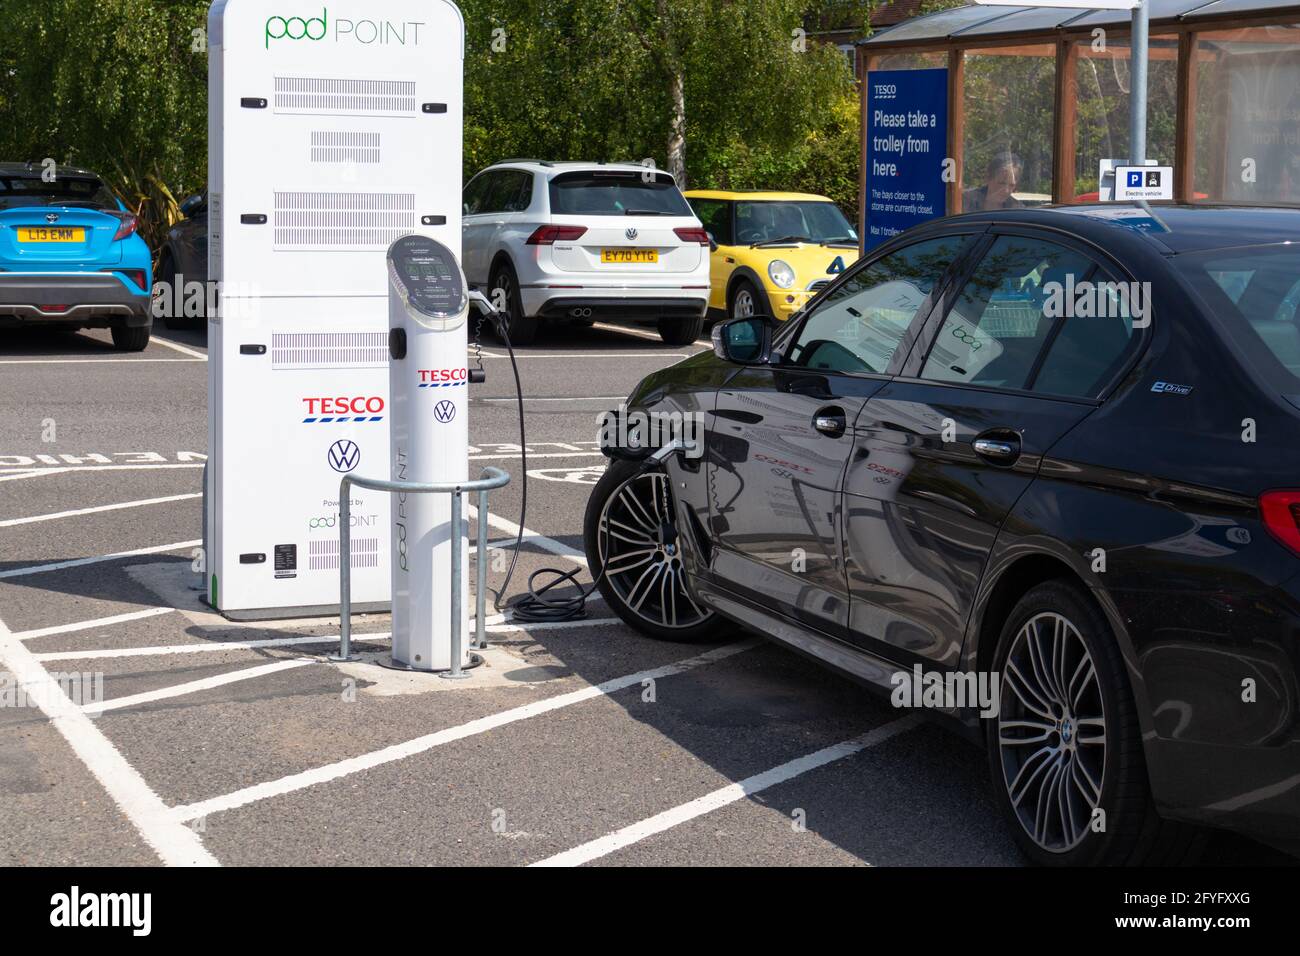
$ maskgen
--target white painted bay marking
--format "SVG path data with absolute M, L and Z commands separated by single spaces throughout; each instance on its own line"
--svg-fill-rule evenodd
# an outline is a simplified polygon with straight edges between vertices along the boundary
M 17 526 L 77 516 L 146 506 L 202 498 L 202 493 L 183 494 L 104 505 L 23 518 L 0 520 L 0 528 Z
M 121 658 L 167 656 L 202 653 L 216 653 L 235 650 L 255 650 L 264 648 L 285 647 L 309 644 L 335 644 L 341 639 L 339 634 L 328 635 L 229 641 L 206 641 L 187 644 L 52 652 L 34 654 L 35 658 L 40 662 L 75 660 L 96 660 Z M 376 643 L 388 641 L 390 636 L 389 632 L 375 633 L 354 633 L 352 635 L 352 643 Z
M 620 677 L 575 691 L 554 696 L 358 756 L 191 804 L 174 807 L 171 811 L 174 821 L 183 822 L 234 809 L 262 800 L 284 795 L 417 755 L 446 744 L 583 702 L 608 695 L 643 682 L 672 676 L 731 657 L 759 645 L 761 641 L 753 639 L 724 646 L 678 662 Z
M 99 628 L 171 613 L 175 609 L 164 607 L 156 607 L 107 617 L 35 629 L 14 633 L 13 638 L 23 641 L 41 637 Z
M 912 714 L 883 725 L 857 737 L 829 746 L 724 787 L 691 801 L 569 850 L 531 864 L 542 867 L 560 867 L 577 866 L 605 856 L 618 850 L 818 768 L 853 755 L 917 726 L 921 720 L 920 714 Z
M 312 658 L 295 658 L 261 665 L 137 694 L 86 705 L 82 708 L 86 714 L 93 717 L 106 712 L 191 694 L 319 662 Z
M 181 344 L 154 334 L 151 337 L 151 341 L 201 361 L 208 361 L 208 357 L 206 354 L 190 348 Z
M 16 640 L 0 620 L 0 662 L 39 705 L 52 724 L 163 863 L 178 866 L 219 866 L 217 859 L 205 849 L 198 835 L 181 821 L 177 820 L 161 799 L 94 723 L 91 718 L 72 702 L 26 647 Z
M 5 579 L 83 566 L 131 557 L 163 553 L 189 548 L 202 546 L 202 540 L 192 540 L 166 545 L 149 547 L 99 556 L 76 559 L 40 565 L 33 565 L 0 571 L 0 579 Z

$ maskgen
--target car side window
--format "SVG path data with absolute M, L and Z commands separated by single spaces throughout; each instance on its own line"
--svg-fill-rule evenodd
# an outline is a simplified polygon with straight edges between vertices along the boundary
M 1087 257 L 1066 247 L 1034 238 L 1002 235 L 993 242 L 955 299 L 931 347 L 920 377 L 930 380 L 1022 390 L 1030 387 L 1038 358 L 1063 313 L 1070 310 L 1066 298 L 1092 275 L 1096 265 Z
M 695 198 L 689 201 L 696 215 L 707 232 L 711 234 L 717 245 L 733 245 L 731 222 L 731 203 L 724 200 Z
M 463 214 L 468 215 L 480 214 L 489 211 L 484 208 L 494 176 L 490 171 L 475 176 L 465 188 Z
M 533 180 L 532 174 L 525 171 L 510 170 L 503 175 L 503 184 L 501 188 L 501 200 L 497 204 L 502 212 L 520 212 L 526 210 L 531 203 Z
M 816 304 L 799 330 L 786 362 L 800 367 L 849 372 L 885 373 L 910 324 L 924 311 L 937 284 L 967 242 L 967 236 L 951 236 L 918 242 L 885 256 L 849 276 Z

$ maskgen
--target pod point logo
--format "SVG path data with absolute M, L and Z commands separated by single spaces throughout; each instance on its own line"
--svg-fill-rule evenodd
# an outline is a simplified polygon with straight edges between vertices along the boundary
M 444 400 L 437 403 L 434 409 L 434 413 L 437 420 L 441 423 L 446 424 L 451 422 L 456 416 L 456 408 L 454 403 L 449 400 Z
M 338 440 L 331 445 L 326 456 L 331 467 L 335 472 L 346 473 L 353 471 L 359 465 L 360 457 L 360 448 L 356 443 L 350 440 Z
M 407 45 L 418 46 L 420 42 L 420 28 L 427 24 L 422 21 L 356 20 L 336 18 L 331 32 L 327 8 L 322 8 L 320 15 L 312 17 L 273 15 L 267 18 L 264 28 L 264 43 L 268 50 L 271 40 L 311 41 L 316 42 L 323 40 L 332 32 L 334 42 L 352 41 L 364 45 Z
M 327 30 L 327 10 L 323 8 L 320 16 L 307 19 L 296 16 L 287 18 L 280 16 L 272 16 L 267 19 L 265 26 L 265 44 L 268 49 L 271 39 L 283 39 L 320 41 L 325 37 Z M 319 25 L 319 33 L 313 34 L 313 25 Z

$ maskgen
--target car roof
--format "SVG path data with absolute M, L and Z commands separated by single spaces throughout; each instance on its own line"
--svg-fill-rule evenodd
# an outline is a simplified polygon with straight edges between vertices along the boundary
M 947 222 L 991 221 L 998 223 L 1021 223 L 1062 229 L 1104 245 L 1109 237 L 1140 235 L 1163 254 L 1178 254 L 1221 248 L 1300 241 L 1300 209 L 1250 206 L 1212 205 L 1154 205 L 1126 202 L 1112 202 L 995 210 L 962 214 L 942 221 Z
M 586 170 L 606 170 L 644 172 L 648 168 L 645 164 L 630 162 L 568 161 L 551 161 L 535 159 L 506 159 L 493 164 L 485 169 L 496 169 L 507 168 L 522 169 L 551 176 L 562 173 Z M 666 174 L 667 170 L 655 170 Z
M 25 162 L 0 162 L 0 176 L 39 176 L 43 169 L 41 161 L 34 161 L 29 164 Z M 67 165 L 59 164 L 55 169 L 60 176 L 101 179 L 96 173 L 88 170 Z
M 811 201 L 832 202 L 828 197 L 816 194 L 797 192 L 753 190 L 723 190 L 699 189 L 686 191 L 684 195 L 688 198 L 730 200 L 747 199 L 757 201 Z

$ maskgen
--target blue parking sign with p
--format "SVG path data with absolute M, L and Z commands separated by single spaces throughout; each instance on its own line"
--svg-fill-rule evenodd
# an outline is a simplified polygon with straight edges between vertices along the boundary
M 1127 183 L 1128 187 L 1137 188 L 1141 188 L 1143 185 L 1142 173 L 1138 171 L 1130 171 L 1127 175 Z

